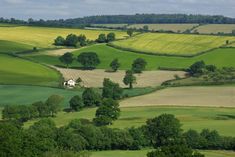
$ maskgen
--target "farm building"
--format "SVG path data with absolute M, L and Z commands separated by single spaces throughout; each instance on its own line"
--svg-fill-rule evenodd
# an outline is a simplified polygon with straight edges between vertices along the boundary
M 64 86 L 73 87 L 77 86 L 76 85 L 76 83 L 73 79 L 69 79 L 69 80 L 64 82 Z

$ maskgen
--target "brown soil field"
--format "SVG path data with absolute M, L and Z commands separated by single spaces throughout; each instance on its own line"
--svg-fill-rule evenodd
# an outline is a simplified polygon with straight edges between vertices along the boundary
M 63 76 L 65 80 L 72 79 L 76 80 L 80 77 L 82 80 L 82 85 L 86 87 L 102 87 L 103 82 L 104 78 L 108 78 L 114 82 L 119 83 L 121 87 L 127 87 L 127 86 L 123 84 L 123 79 L 125 74 L 125 70 L 121 70 L 117 72 L 105 72 L 107 71 L 101 69 L 91 70 L 86 70 L 66 69 L 62 68 L 54 67 L 55 68 L 62 73 Z M 134 87 L 149 87 L 161 85 L 160 84 L 165 81 L 175 79 L 174 75 L 178 75 L 180 77 L 184 77 L 185 73 L 186 72 L 176 71 L 145 71 L 141 74 L 136 74 L 137 80 L 137 84 L 134 84 Z
M 126 107 L 147 106 L 165 106 L 163 105 L 170 106 L 197 106 L 218 107 L 235 107 L 235 87 L 231 87 L 219 86 L 216 87 L 209 86 L 205 87 L 184 87 L 170 88 L 154 92 L 154 93 L 149 94 L 132 98 L 124 100 L 120 103 L 121 107 Z

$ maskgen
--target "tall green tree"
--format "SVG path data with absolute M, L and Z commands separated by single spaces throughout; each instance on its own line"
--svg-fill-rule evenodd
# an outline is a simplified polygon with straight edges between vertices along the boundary
M 135 60 L 134 61 L 132 65 L 132 69 L 134 73 L 141 73 L 144 69 L 145 71 L 145 68 L 147 64 L 147 63 L 144 59 L 140 58 L 138 58 Z
M 101 34 L 97 37 L 99 38 L 96 40 L 98 43 L 104 43 L 108 40 L 107 39 L 105 34 Z
M 63 55 L 59 57 L 59 60 L 66 65 L 67 69 L 71 63 L 72 65 L 73 59 L 74 61 L 73 54 L 68 52 Z
M 55 114 L 60 110 L 60 105 L 64 99 L 64 98 L 58 95 L 51 95 L 47 100 L 45 104 L 47 105 L 49 110 L 50 114 L 52 117 L 56 115 Z
M 119 68 L 120 66 L 119 60 L 118 62 L 118 59 L 114 59 L 110 64 L 110 66 L 115 73 Z
M 65 40 L 62 36 L 58 36 L 54 41 L 54 44 L 57 46 L 64 46 L 65 44 Z
M 123 89 L 118 85 L 120 84 L 112 82 L 110 79 L 105 78 L 103 82 L 102 96 L 105 98 L 111 98 L 115 100 L 119 99 L 122 97 Z
M 100 65 L 100 60 L 97 54 L 93 52 L 85 52 L 81 53 L 77 58 L 77 60 L 81 65 L 82 63 L 83 68 L 88 69 L 94 69 L 99 63 Z
M 66 46 L 71 46 L 76 47 L 78 42 L 78 37 L 74 34 L 69 34 L 66 38 L 66 42 L 65 40 Z
M 131 70 L 127 70 L 123 80 L 123 82 L 125 85 L 129 85 L 129 88 L 132 89 L 133 88 L 133 84 L 136 83 L 136 78 Z
M 112 121 L 117 120 L 120 115 L 120 111 L 118 102 L 112 99 L 105 99 L 102 103 L 102 105 L 97 109 L 96 114 L 96 118 L 94 120 L 95 124 L 99 126 L 112 124 Z
M 107 37 L 107 42 L 111 42 L 115 40 L 116 38 L 116 37 L 115 33 L 112 32 L 108 34 Z
M 85 106 L 86 107 L 90 107 L 99 106 L 101 103 L 101 96 L 97 93 L 91 88 L 86 88 L 83 93 L 82 95 L 82 99 Z
M 134 32 L 132 29 L 128 29 L 127 32 L 127 34 L 130 36 L 128 37 L 132 37 Z
M 77 96 L 72 97 L 70 101 L 69 100 L 70 107 L 72 110 L 77 111 L 81 110 L 84 106 L 84 104 L 80 96 L 76 95 Z

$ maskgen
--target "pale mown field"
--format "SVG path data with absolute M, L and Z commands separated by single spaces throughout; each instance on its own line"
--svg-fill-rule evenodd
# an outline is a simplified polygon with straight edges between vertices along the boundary
M 131 25 L 127 28 L 133 28 L 140 29 L 144 27 L 146 25 L 148 26 L 149 30 L 158 31 L 162 31 L 160 30 L 166 31 L 181 32 L 183 32 L 187 30 L 187 29 L 191 29 L 196 26 L 198 26 L 198 24 L 133 24 L 135 25 Z
M 53 44 L 54 40 L 57 36 L 61 36 L 66 37 L 67 35 L 72 33 L 77 35 L 84 34 L 88 39 L 93 40 L 97 39 L 98 35 L 102 33 L 108 34 L 111 31 L 98 30 L 94 30 L 74 29 L 59 28 L 41 27 L 35 27 L 23 26 L 19 26 L 17 27 L 0 27 L 0 40 L 5 40 L 17 42 L 26 44 L 38 47 L 44 47 L 42 48 L 49 47 L 53 47 Z M 118 38 L 122 38 L 126 36 L 126 32 L 116 31 L 113 30 Z
M 232 33 L 232 30 L 235 30 L 235 24 L 210 24 L 206 25 L 203 25 L 198 27 L 194 30 L 192 31 L 196 31 L 195 30 L 200 33 L 203 34 L 216 34 L 220 32 L 223 33 Z
M 114 42 L 112 44 L 119 47 L 134 51 L 149 53 L 156 54 L 180 55 L 186 56 L 190 56 L 203 52 L 225 45 L 227 40 L 231 42 L 235 42 L 235 37 L 221 36 L 199 35 L 193 35 L 177 34 L 155 33 L 145 33 L 126 40 L 122 40 Z
M 80 77 L 82 80 L 82 85 L 86 87 L 102 87 L 104 78 L 108 78 L 115 82 L 120 84 L 120 86 L 124 87 L 128 87 L 123 83 L 123 79 L 125 75 L 125 71 L 121 70 L 117 72 L 104 72 L 106 71 L 101 69 L 93 70 L 83 70 L 69 69 L 53 67 L 55 68 L 62 73 L 62 74 L 65 79 L 65 80 L 72 79 L 76 80 Z M 157 86 L 164 82 L 164 81 L 171 80 L 175 78 L 174 75 L 178 75 L 180 77 L 184 77 L 185 73 L 186 72 L 176 71 L 145 71 L 141 74 L 136 74 L 137 82 L 134 86 L 135 87 L 144 87 Z
M 162 105 L 177 106 L 193 106 L 224 107 L 235 107 L 235 87 L 223 87 L 225 86 L 217 87 L 213 87 L 207 86 L 209 87 L 185 87 L 169 88 L 162 90 L 146 95 L 136 97 L 125 100 L 121 102 L 121 106 L 124 107 L 149 106 L 157 106 Z

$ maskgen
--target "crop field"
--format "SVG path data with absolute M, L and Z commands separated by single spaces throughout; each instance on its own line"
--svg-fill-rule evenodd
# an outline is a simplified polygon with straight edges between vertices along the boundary
M 38 64 L 25 60 L 16 57 L 12 57 L 7 55 L 0 54 L 0 84 L 18 84 L 37 85 L 54 86 L 58 86 L 60 78 L 60 75 L 56 71 L 52 69 L 39 64 Z
M 41 48 L 53 47 L 52 43 L 53 45 L 54 40 L 57 36 L 61 36 L 66 37 L 67 35 L 72 33 L 77 35 L 82 34 L 86 35 L 87 39 L 93 40 L 97 39 L 97 38 L 100 33 L 104 33 L 106 34 L 110 32 L 111 31 L 93 30 L 75 29 L 57 28 L 41 27 L 37 27 L 21 26 L 19 27 L 0 27 L 0 40 L 5 40 L 22 43 L 34 46 Z M 122 38 L 126 36 L 126 32 L 116 31 L 115 31 L 117 38 Z
M 8 41 L 2 40 L 0 40 L 0 53 L 11 53 L 20 52 L 28 50 L 32 50 L 32 46 L 20 43 Z
M 185 87 L 169 88 L 159 91 L 150 94 L 132 98 L 122 101 L 121 104 L 122 107 L 148 106 L 164 105 L 181 106 L 203 106 L 230 107 L 235 107 L 235 87 L 233 86 L 229 87 L 225 86 L 221 86 L 215 87 L 211 86 L 208 86 L 204 87 Z
M 126 40 L 122 40 L 113 42 L 112 45 L 129 50 L 154 54 L 172 55 L 187 56 L 191 56 L 219 47 L 225 45 L 227 40 L 231 42 L 235 41 L 235 37 L 209 36 L 211 35 L 195 35 L 175 34 L 153 33 L 145 33 Z
M 156 56 L 143 54 L 135 53 L 129 51 L 125 51 L 117 49 L 104 45 L 92 45 L 94 46 L 87 47 L 74 52 L 73 52 L 75 56 L 79 55 L 82 52 L 96 52 L 100 58 L 101 62 L 97 67 L 99 69 L 109 69 L 110 64 L 113 59 L 118 58 L 121 65 L 120 69 L 125 70 L 130 69 L 133 61 L 137 58 L 144 58 L 147 62 L 146 70 L 156 70 L 160 67 L 177 68 L 188 68 L 192 64 L 197 61 L 204 60 L 208 64 L 212 64 L 218 67 L 235 67 L 235 48 L 222 48 L 215 50 L 209 52 L 192 58 L 176 57 Z M 48 54 L 42 54 L 40 53 L 36 54 L 23 56 L 36 61 L 44 63 L 51 65 L 64 65 L 59 61 L 58 56 L 52 55 L 48 51 Z M 75 68 L 80 66 L 75 60 L 74 63 L 70 66 Z
M 189 29 L 189 30 L 196 26 L 198 26 L 198 24 L 136 24 L 128 26 L 128 28 L 132 28 L 141 29 L 145 26 L 148 26 L 149 30 L 158 31 L 167 31 L 180 32 L 178 33 L 183 32 Z
M 79 78 L 83 79 L 81 85 L 87 87 L 102 87 L 104 78 L 108 78 L 113 81 L 117 83 L 122 87 L 128 87 L 123 83 L 123 79 L 125 75 L 125 71 L 122 70 L 114 73 L 115 72 L 105 72 L 105 70 L 97 69 L 99 70 L 81 70 L 62 68 L 58 68 L 54 67 L 59 71 L 60 71 L 65 79 L 66 80 L 72 79 L 76 80 Z M 146 71 L 141 74 L 136 74 L 137 84 L 134 84 L 134 87 L 153 87 L 161 85 L 164 82 L 170 80 L 175 79 L 174 75 L 177 75 L 182 78 L 185 77 L 185 72 L 177 71 Z
M 115 151 L 107 151 L 93 152 L 91 153 L 91 157 L 111 157 L 109 156 L 116 157 L 146 157 L 146 154 L 151 151 L 153 150 L 143 149 L 145 150 L 133 151 L 123 151 L 119 150 Z M 199 151 L 204 154 L 205 154 L 205 157 L 233 157 L 235 156 L 235 152 L 231 151 Z
M 173 114 L 182 122 L 184 130 L 193 129 L 200 131 L 205 128 L 216 130 L 221 134 L 227 136 L 234 136 L 235 128 L 235 117 L 234 119 L 235 112 L 235 108 L 221 108 L 199 107 L 177 107 L 171 106 L 173 107 L 167 106 L 166 107 L 160 106 L 154 106 L 150 107 L 129 107 L 131 108 L 125 107 L 126 108 L 121 107 L 121 114 L 120 118 L 116 121 L 109 127 L 118 128 L 124 128 L 137 127 L 141 126 L 145 124 L 147 119 L 152 118 L 165 113 L 169 114 Z M 56 117 L 53 118 L 57 126 L 63 126 L 69 123 L 71 120 L 80 118 L 92 120 L 95 115 L 96 108 L 92 108 L 88 109 L 85 109 L 79 112 L 65 113 L 67 112 L 59 112 Z M 31 125 L 38 120 L 33 120 L 25 123 L 25 128 Z
M 92 24 L 93 28 L 94 26 L 97 27 L 103 27 L 116 28 L 124 27 L 128 25 L 129 24 Z
M 211 34 L 226 33 L 224 34 L 228 33 L 232 33 L 233 30 L 235 30 L 235 24 L 207 24 L 209 25 L 204 25 L 200 26 L 193 30 L 194 31 L 196 31 L 202 34 Z

